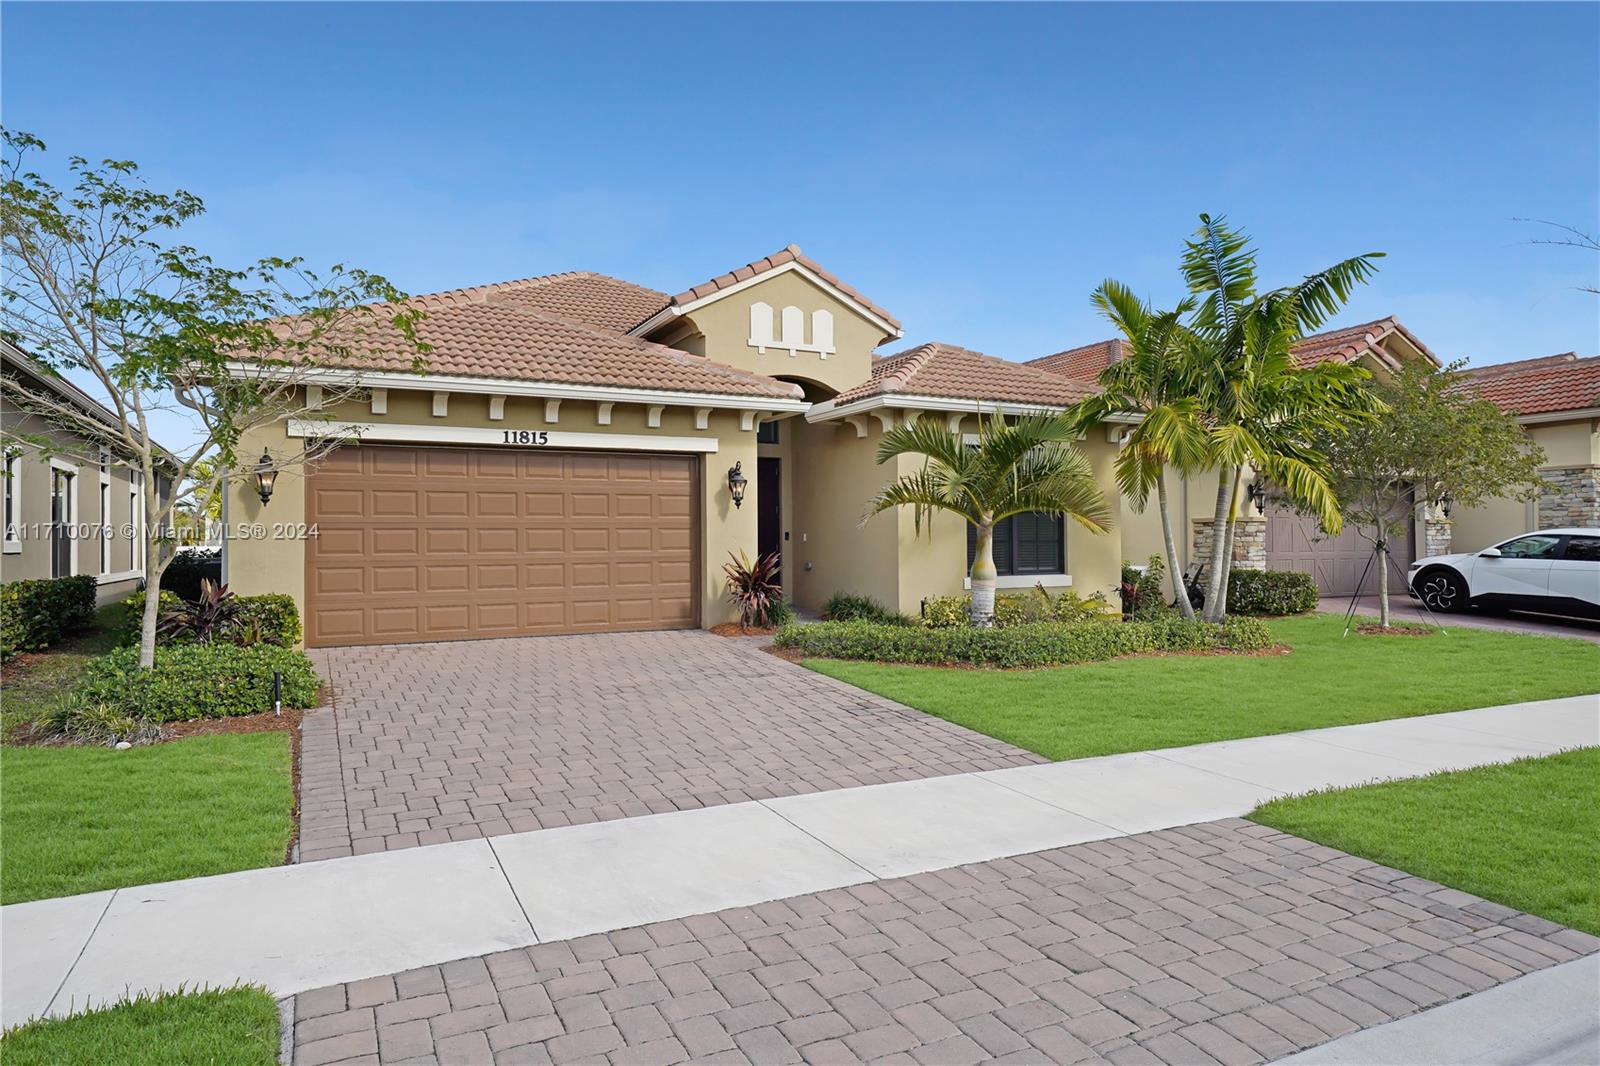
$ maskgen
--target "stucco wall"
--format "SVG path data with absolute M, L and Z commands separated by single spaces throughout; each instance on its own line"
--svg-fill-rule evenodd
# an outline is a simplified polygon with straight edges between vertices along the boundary
M 0 404 L 0 422 L 7 449 L 16 448 L 22 452 L 18 501 L 18 540 L 0 555 L 0 580 L 9 581 L 51 577 L 51 548 L 50 537 L 52 476 L 50 460 L 32 443 L 15 440 L 15 433 L 46 437 L 54 442 L 55 459 L 76 467 L 76 527 L 80 527 L 73 573 L 120 577 L 99 590 L 102 603 L 130 593 L 142 575 L 143 559 L 131 557 L 128 530 L 135 518 L 130 509 L 129 491 L 133 473 L 128 466 L 113 461 L 106 467 L 110 506 L 108 516 L 101 515 L 101 467 L 96 456 L 91 456 L 82 438 L 56 427 L 34 414 L 22 412 L 7 402 Z M 102 567 L 102 525 L 108 525 L 109 558 Z
M 615 404 L 609 425 L 598 425 L 596 403 L 563 400 L 556 424 L 545 423 L 543 400 L 509 396 L 502 421 L 489 419 L 487 396 L 452 395 L 446 417 L 433 417 L 430 391 L 389 390 L 386 415 L 373 415 L 365 402 L 328 409 L 331 419 L 342 421 L 502 429 L 558 429 L 564 432 L 708 437 L 716 440 L 719 450 L 702 456 L 701 572 L 699 577 L 702 624 L 708 626 L 737 617 L 726 597 L 722 564 L 741 549 L 753 556 L 756 549 L 756 509 L 754 505 L 755 430 L 742 430 L 738 412 L 712 411 L 706 430 L 695 430 L 692 409 L 667 407 L 658 428 L 649 428 L 644 405 Z M 289 535 L 273 535 L 276 527 L 293 527 L 305 521 L 305 469 L 292 467 L 281 470 L 270 503 L 263 507 L 249 483 L 237 482 L 231 486 L 226 503 L 226 580 L 238 593 L 284 592 L 304 608 L 305 540 Z M 257 457 L 265 446 L 277 457 L 298 454 L 303 443 L 288 437 L 286 425 L 281 423 L 249 434 L 238 449 L 241 456 Z M 752 484 L 743 508 L 733 508 L 726 484 L 728 468 L 740 461 Z M 239 537 L 241 526 L 264 525 L 267 537 Z
M 1537 502 L 1512 499 L 1490 499 L 1475 507 L 1455 507 L 1452 514 L 1453 526 L 1452 551 L 1474 551 L 1539 527 L 1544 523 L 1539 516 Z M 1535 423 L 1524 427 L 1530 438 L 1545 451 L 1543 469 L 1600 465 L 1600 419 L 1575 419 L 1567 422 Z

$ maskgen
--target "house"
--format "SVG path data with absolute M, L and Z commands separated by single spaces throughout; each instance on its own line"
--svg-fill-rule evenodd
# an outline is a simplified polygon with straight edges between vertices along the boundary
M 593 272 L 562 273 L 422 296 L 418 336 L 432 346 L 422 376 L 399 346 L 303 375 L 307 413 L 245 436 L 239 453 L 282 460 L 315 439 L 345 441 L 322 463 L 281 468 L 267 501 L 247 485 L 235 485 L 225 501 L 224 578 L 237 593 L 288 592 L 301 603 L 308 645 L 368 644 L 714 625 L 734 617 L 721 569 L 732 554 L 778 552 L 789 597 L 812 609 L 839 592 L 866 595 L 913 614 L 926 596 L 960 593 L 967 569 L 968 535 L 960 518 L 942 515 L 918 534 L 910 513 L 886 513 L 861 523 L 866 502 L 886 482 L 919 466 L 914 457 L 879 465 L 875 453 L 884 432 L 911 419 L 936 418 L 953 431 L 975 432 L 978 411 L 1062 410 L 1094 386 L 948 344 L 924 344 L 884 358 L 873 353 L 904 333 L 892 314 L 792 246 L 673 295 Z M 1053 517 L 1028 515 L 1006 523 L 996 539 L 1003 584 L 1115 594 L 1124 550 L 1116 533 L 1098 536 Z M 1100 433 L 1080 444 L 1109 495 L 1114 527 L 1119 514 L 1112 473 L 1116 434 Z
M 1600 357 L 1580 358 L 1572 352 L 1465 370 L 1463 377 L 1479 394 L 1509 412 L 1546 454 L 1541 473 L 1546 483 L 1536 500 L 1492 500 L 1473 508 L 1455 508 L 1452 515 L 1454 551 L 1473 551 L 1534 529 L 1560 527 L 1600 527 Z
M 1256 507 L 1241 498 L 1234 550 L 1235 566 L 1248 569 L 1301 570 L 1312 574 L 1322 594 L 1333 596 L 1375 591 L 1378 577 L 1367 566 L 1373 554 L 1372 544 L 1350 529 L 1331 539 L 1322 534 L 1316 521 L 1266 498 Z M 1409 330 L 1393 316 L 1307 336 L 1292 349 L 1298 366 L 1307 367 L 1333 361 L 1361 366 L 1381 379 L 1408 362 L 1424 361 L 1438 367 L 1440 360 Z M 1177 536 L 1180 565 L 1186 568 L 1209 557 L 1218 474 L 1209 471 L 1187 479 L 1170 476 L 1172 521 Z M 1124 353 L 1121 340 L 1107 340 L 1030 360 L 1027 364 L 1087 385 Z M 1138 563 L 1164 550 L 1158 510 L 1152 505 L 1140 512 L 1123 500 L 1120 544 L 1126 557 Z M 1390 546 L 1402 573 L 1412 559 L 1448 543 L 1448 520 L 1434 508 L 1420 508 L 1405 543 Z
M 102 604 L 118 599 L 137 588 L 144 576 L 144 551 L 150 532 L 145 526 L 143 496 L 147 489 L 140 471 L 114 450 L 33 410 L 12 383 L 20 382 L 29 392 L 44 392 L 89 419 L 105 422 L 110 433 L 118 423 L 115 414 L 71 383 L 8 342 L 0 341 L 0 425 L 3 429 L 4 489 L 4 537 L 0 557 L 0 580 L 9 581 L 90 574 L 98 577 L 98 598 Z M 171 488 L 169 479 L 159 477 L 157 489 L 164 499 Z

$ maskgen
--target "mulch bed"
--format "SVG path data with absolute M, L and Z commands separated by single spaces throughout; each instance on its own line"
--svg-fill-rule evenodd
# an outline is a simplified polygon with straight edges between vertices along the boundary
M 1364 623 L 1356 626 L 1356 632 L 1363 635 L 1416 637 L 1433 635 L 1434 629 L 1426 626 L 1410 624 L 1392 624 L 1387 628 L 1375 623 Z
M 724 637 L 752 637 L 773 636 L 777 629 L 769 627 L 751 627 L 747 628 L 738 623 L 728 622 L 711 627 L 710 632 L 716 635 Z

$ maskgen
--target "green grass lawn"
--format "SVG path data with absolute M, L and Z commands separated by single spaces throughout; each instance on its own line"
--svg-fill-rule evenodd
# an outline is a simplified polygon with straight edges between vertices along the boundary
M 1269 622 L 1278 640 L 1294 649 L 1288 655 L 1134 657 L 1108 662 L 1029 671 L 974 670 L 808 659 L 807 667 L 1053 759 L 1069 759 L 1340 725 L 1600 691 L 1600 647 L 1586 641 L 1461 628 L 1425 637 L 1342 636 L 1341 616 L 1312 615 Z
M 7 747 L 0 750 L 0 828 L 3 832 L 4 860 L 0 870 L 0 904 L 282 864 L 293 826 L 290 738 L 286 732 L 248 734 L 200 736 L 123 751 L 89 747 Z
M 3 696 L 0 700 L 0 736 L 9 737 L 17 730 L 41 719 L 55 707 L 60 697 L 73 687 L 91 659 L 111 651 L 115 645 L 115 636 L 110 628 L 123 609 L 120 603 L 98 609 L 94 627 L 67 639 L 43 653 L 25 667 L 9 669 L 5 675 Z
M 1600 936 L 1600 749 L 1591 748 L 1501 765 L 1449 772 L 1422 778 L 1282 798 L 1263 805 L 1248 817 L 1265 825 Z
M 252 986 L 225 990 L 173 994 L 127 1001 L 105 1009 L 73 1017 L 35 1021 L 13 1029 L 0 1038 L 0 1062 L 6 1066 L 152 1066 L 217 1064 L 221 1066 L 273 1066 L 278 1062 L 279 1026 L 276 1004 L 266 991 Z

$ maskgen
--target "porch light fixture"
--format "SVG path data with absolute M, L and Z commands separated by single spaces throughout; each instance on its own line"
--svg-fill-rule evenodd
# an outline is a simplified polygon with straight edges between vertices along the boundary
M 264 449 L 262 457 L 255 467 L 253 476 L 257 491 L 263 506 L 268 503 L 273 492 L 277 473 L 268 451 Z
M 1264 509 L 1267 493 L 1263 483 L 1258 479 L 1247 486 L 1247 497 L 1256 507 L 1258 514 L 1264 514 Z
M 1451 517 L 1453 506 L 1453 494 L 1446 492 L 1441 495 L 1439 502 L 1443 515 L 1447 520 Z
M 744 498 L 748 480 L 742 473 L 742 462 L 736 462 L 734 466 L 729 469 L 727 481 L 729 491 L 733 502 L 736 508 L 741 507 Z

